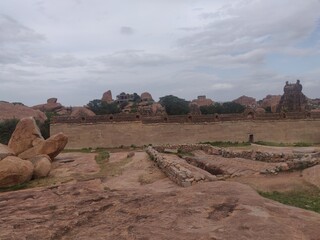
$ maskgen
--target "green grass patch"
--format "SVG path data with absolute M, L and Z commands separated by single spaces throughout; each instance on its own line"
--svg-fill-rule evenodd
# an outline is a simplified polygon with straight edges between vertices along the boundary
M 255 142 L 255 144 L 267 146 L 282 147 L 309 147 L 314 145 L 310 143 L 308 143 L 300 142 L 291 144 L 289 143 L 279 143 L 263 141 L 259 141 Z
M 310 147 L 314 145 L 310 143 L 298 142 L 299 143 L 294 143 L 293 146 L 296 147 Z
M 259 194 L 264 197 L 267 198 L 277 201 L 284 204 L 301 208 L 313 211 L 320 213 L 320 190 L 318 189 L 313 189 L 311 190 L 300 191 L 280 192 L 263 192 L 259 191 Z
M 231 142 L 229 141 L 225 142 L 221 141 L 217 141 L 215 142 L 201 142 L 201 144 L 207 144 L 218 147 L 242 147 L 249 146 L 252 145 L 248 142 Z
M 27 183 L 22 183 L 24 184 L 20 184 L 9 187 L 2 187 L 0 188 L 0 192 L 16 191 L 19 190 L 27 188 Z
M 81 149 L 65 149 L 61 152 L 63 153 L 76 152 L 85 153 L 89 153 L 94 152 L 96 151 L 91 148 L 83 148 Z

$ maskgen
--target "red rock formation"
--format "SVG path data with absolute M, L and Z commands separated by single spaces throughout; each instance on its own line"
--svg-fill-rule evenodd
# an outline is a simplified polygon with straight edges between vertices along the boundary
M 146 92 L 145 92 L 141 94 L 141 100 L 144 101 L 153 101 L 152 95 L 150 93 Z
M 72 117 L 76 117 L 91 116 L 95 116 L 96 114 L 89 109 L 85 107 L 72 107 L 72 110 L 70 116 Z
M 112 92 L 109 90 L 103 94 L 101 101 L 103 101 L 109 103 L 113 102 L 112 96 Z
M 24 118 L 20 120 L 15 129 L 15 130 L 12 135 L 8 144 L 8 147 L 13 150 L 13 152 L 17 155 L 21 153 L 34 146 L 36 141 L 37 142 L 43 140 L 44 140 L 38 127 L 35 121 L 32 117 L 27 117 L 29 118 Z
M 43 112 L 56 112 L 64 108 L 60 103 L 57 103 L 57 98 L 49 98 L 46 104 L 42 104 L 36 105 L 32 107 L 33 109 L 42 111 Z
M 270 107 L 272 113 L 276 112 L 276 109 L 280 101 L 281 97 L 281 95 L 268 95 L 263 99 L 262 100 L 262 101 L 260 105 L 260 107 L 264 108 L 265 109 Z
M 6 102 L 0 102 L 0 121 L 10 119 L 21 119 L 27 117 L 33 117 L 41 122 L 43 122 L 47 119 L 46 115 L 42 112 L 38 110 L 35 110 L 22 104 L 14 104 Z
M 233 102 L 243 105 L 243 106 L 255 108 L 257 104 L 256 99 L 254 98 L 243 95 L 243 96 L 240 97 L 234 100 L 233 101 Z

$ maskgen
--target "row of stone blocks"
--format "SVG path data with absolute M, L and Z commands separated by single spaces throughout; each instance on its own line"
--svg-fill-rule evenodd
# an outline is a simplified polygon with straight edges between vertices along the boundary
M 201 150 L 210 155 L 220 155 L 226 158 L 241 158 L 258 161 L 265 162 L 271 162 L 275 163 L 282 162 L 288 164 L 288 169 L 296 169 L 313 166 L 319 164 L 320 164 L 320 153 L 316 152 L 303 152 L 283 153 L 279 153 L 263 151 L 251 150 L 232 150 L 232 149 L 216 147 L 209 144 L 181 144 L 177 145 L 165 145 L 153 147 L 160 152 L 174 151 L 183 153 L 187 153 L 198 150 Z
M 149 155 L 151 159 L 155 161 L 160 169 L 174 182 L 183 187 L 188 187 L 199 182 L 212 181 L 218 180 L 217 177 L 201 169 L 196 167 L 189 164 L 183 159 L 176 157 L 169 157 L 166 155 L 160 153 L 152 147 L 150 145 L 146 150 Z

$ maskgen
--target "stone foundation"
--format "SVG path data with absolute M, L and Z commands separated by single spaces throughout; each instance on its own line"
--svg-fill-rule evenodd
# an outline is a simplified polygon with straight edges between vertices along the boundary
M 164 154 L 160 153 L 150 146 L 146 150 L 152 160 L 156 162 L 159 168 L 174 182 L 183 187 L 188 187 L 199 182 L 214 181 L 219 179 L 217 177 L 201 169 L 196 167 L 189 164 L 184 160 L 174 155 L 169 156 Z

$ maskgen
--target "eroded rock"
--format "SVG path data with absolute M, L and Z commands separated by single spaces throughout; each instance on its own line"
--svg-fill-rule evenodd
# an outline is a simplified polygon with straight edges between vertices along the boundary
M 44 141 L 43 141 L 38 144 L 19 154 L 19 157 L 23 159 L 29 159 L 34 157 L 38 155 L 44 154 L 48 155 L 51 159 L 52 160 L 63 150 L 66 145 L 68 141 L 68 137 L 64 134 L 63 133 L 59 133 L 57 134 L 52 136 Z
M 8 156 L 13 156 L 14 154 L 13 150 L 8 147 L 8 146 L 1 144 L 0 145 L 0 160 L 1 160 L 7 157 Z
M 22 104 L 20 104 L 14 103 L 16 104 L 0 101 L 0 110 L 1 114 L 0 116 L 0 120 L 21 119 L 27 117 L 33 117 L 41 122 L 43 122 L 47 119 L 46 115 L 42 112 L 38 110 L 33 109 Z
M 17 157 L 13 156 L 9 156 L 0 161 L 0 187 L 8 187 L 12 186 L 26 182 L 30 180 L 32 176 L 34 167 L 33 168 L 33 164 L 29 161 L 23 160 Z
M 51 168 L 51 160 L 49 156 L 47 155 L 39 155 L 30 159 L 34 167 L 33 176 L 34 179 L 41 178 L 48 176 L 50 172 Z
M 304 179 L 308 182 L 318 187 L 320 187 L 320 165 L 318 165 L 313 167 L 305 169 L 302 174 Z
M 16 127 L 16 128 L 11 137 L 9 142 L 8 147 L 12 149 L 15 154 L 18 155 L 23 152 L 34 146 L 35 142 L 39 143 L 39 140 L 43 140 L 43 138 L 39 129 L 35 121 L 32 117 L 28 117 L 20 120 Z

